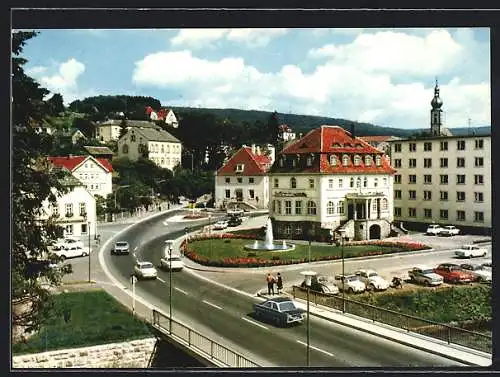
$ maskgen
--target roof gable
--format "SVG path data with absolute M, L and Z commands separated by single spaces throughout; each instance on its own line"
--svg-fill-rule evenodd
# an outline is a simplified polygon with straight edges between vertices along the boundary
M 91 156 L 64 156 L 60 157 L 48 157 L 48 160 L 56 167 L 63 167 L 73 172 L 84 164 L 86 161 L 91 160 L 107 172 L 113 172 L 113 167 L 109 160 L 102 158 L 95 158 Z
M 252 149 L 249 147 L 242 147 L 217 171 L 217 175 L 234 175 L 238 172 L 237 167 L 243 164 L 244 168 L 238 174 L 245 176 L 260 175 L 264 175 L 269 169 L 271 165 L 271 159 L 267 155 L 261 154 L 260 155 L 252 153 Z

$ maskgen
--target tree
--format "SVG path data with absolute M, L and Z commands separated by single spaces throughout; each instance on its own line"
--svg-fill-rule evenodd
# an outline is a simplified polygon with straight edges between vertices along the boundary
M 121 119 L 120 128 L 119 138 L 120 138 L 127 133 L 127 122 L 125 117 Z
M 49 107 L 49 113 L 52 115 L 56 115 L 61 113 L 65 111 L 62 94 L 56 93 L 47 101 L 47 103 Z
M 21 311 L 13 309 L 11 321 L 15 328 L 24 328 L 26 332 L 38 329 L 46 317 L 49 309 L 48 290 L 41 285 L 41 277 L 53 284 L 59 284 L 63 274 L 69 270 L 56 270 L 39 261 L 48 255 L 47 242 L 61 235 L 61 228 L 50 218 L 46 221 L 40 221 L 38 217 L 41 213 L 43 200 L 47 199 L 54 203 L 56 198 L 53 189 L 64 193 L 64 189 L 58 182 L 60 175 L 50 173 L 45 155 L 51 147 L 51 139 L 35 132 L 32 126 L 41 123 L 47 114 L 47 105 L 43 99 L 49 92 L 24 73 L 23 65 L 28 61 L 20 56 L 26 41 L 34 37 L 37 32 L 13 32 L 12 37 L 12 181 L 12 226 L 11 295 L 14 308 L 25 302 L 28 307 Z
M 279 122 L 278 115 L 276 111 L 274 111 L 270 116 L 267 123 L 266 128 L 268 137 L 267 140 L 270 144 L 276 145 L 278 142 L 279 128 Z

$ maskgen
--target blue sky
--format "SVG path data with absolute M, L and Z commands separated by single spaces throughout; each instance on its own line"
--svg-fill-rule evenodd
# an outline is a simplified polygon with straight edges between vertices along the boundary
M 254 29 L 189 29 L 37 30 L 41 33 L 26 44 L 23 55 L 28 59 L 26 72 L 52 92 L 62 94 L 66 103 L 89 96 L 123 94 L 151 96 L 160 100 L 163 106 L 180 106 L 251 109 L 342 118 L 391 127 L 408 129 L 428 127 L 430 105 L 436 76 L 439 80 L 446 127 L 466 126 L 469 118 L 472 126 L 489 125 L 491 121 L 490 64 L 490 33 L 488 28 L 420 28 L 368 29 L 364 28 L 334 29 Z

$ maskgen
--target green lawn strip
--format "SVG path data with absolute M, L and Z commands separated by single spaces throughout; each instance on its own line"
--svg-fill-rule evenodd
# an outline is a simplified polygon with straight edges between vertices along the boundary
M 117 342 L 121 342 L 153 336 L 146 322 L 136 318 L 121 304 L 104 291 L 87 291 L 85 292 L 77 292 L 63 293 L 51 296 L 54 304 L 48 321 L 39 332 L 31 337 L 25 342 L 16 343 L 12 345 L 12 351 L 14 355 L 18 354 L 35 353 L 61 349 L 82 347 Z

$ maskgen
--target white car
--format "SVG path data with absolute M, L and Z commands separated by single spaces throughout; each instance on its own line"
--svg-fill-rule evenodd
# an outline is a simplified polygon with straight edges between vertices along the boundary
M 449 236 L 458 235 L 460 232 L 460 230 L 454 226 L 450 225 L 452 226 L 444 226 L 442 230 L 439 233 L 440 236 Z
M 427 266 L 417 266 L 408 271 L 408 274 L 411 282 L 414 282 L 422 284 L 426 286 L 437 286 L 442 284 L 444 280 L 442 276 L 434 272 L 434 269 Z
M 370 269 L 366 270 L 363 269 L 356 271 L 355 275 L 357 275 L 360 279 L 366 285 L 367 289 L 377 290 L 382 291 L 388 289 L 390 285 L 388 281 L 383 278 L 375 271 Z
M 59 239 L 52 244 L 53 249 L 56 250 L 63 248 L 66 248 L 72 246 L 77 246 L 82 247 L 84 246 L 82 241 L 76 239 L 71 237 L 64 237 L 66 238 Z
M 346 291 L 350 293 L 358 293 L 366 291 L 366 285 L 359 278 L 359 277 L 353 274 L 348 275 L 335 275 L 335 285 L 342 291 Z M 345 286 L 343 285 L 345 281 Z
M 479 264 L 461 264 L 460 267 L 465 270 L 466 270 L 472 274 L 476 279 L 476 281 L 482 282 L 486 282 L 491 283 L 492 281 L 492 273 L 491 269 L 488 268 Z
M 215 230 L 222 230 L 227 228 L 228 226 L 228 225 L 227 221 L 223 220 L 219 220 L 219 221 L 215 223 L 212 227 Z
M 458 248 L 455 252 L 455 256 L 465 258 L 478 257 L 483 257 L 487 254 L 487 250 L 476 245 L 463 245 L 459 250 Z
M 172 255 L 170 258 L 168 255 L 160 259 L 160 266 L 161 268 L 170 269 L 173 271 L 179 271 L 183 269 L 184 265 L 183 261 L 181 259 L 180 255 Z
M 435 224 L 430 224 L 427 229 L 426 232 L 426 234 L 431 235 L 437 235 L 442 231 L 445 229 L 440 226 L 441 225 Z
M 134 269 L 134 274 L 137 278 L 144 279 L 156 279 L 157 277 L 157 271 L 153 264 L 150 262 L 144 261 L 140 261 L 135 264 Z
M 53 250 L 53 253 L 60 257 L 64 260 L 68 258 L 79 257 L 84 257 L 90 254 L 91 250 L 89 247 L 83 247 L 76 245 L 71 245 L 73 246 L 61 247 Z

